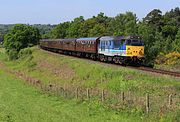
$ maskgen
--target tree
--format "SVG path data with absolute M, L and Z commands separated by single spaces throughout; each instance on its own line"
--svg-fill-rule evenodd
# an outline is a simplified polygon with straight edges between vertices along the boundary
M 119 14 L 114 18 L 112 18 L 109 24 L 108 31 L 110 34 L 111 35 L 123 36 L 128 35 L 136 35 L 137 33 L 137 20 L 136 15 L 131 12 L 127 12 L 124 14 Z
M 155 29 L 151 26 L 145 23 L 140 23 L 138 26 L 138 34 L 142 36 L 144 41 L 145 47 L 145 58 L 147 63 L 150 62 L 152 63 L 154 58 L 155 58 L 156 54 L 154 52 L 153 46 L 155 42 L 156 39 L 155 38 L 156 31 L 153 30 Z
M 82 16 L 79 17 L 74 19 L 74 21 L 72 21 L 69 28 L 68 29 L 67 36 L 65 37 L 70 38 L 75 38 L 80 37 L 81 33 L 80 34 L 81 30 L 81 27 L 84 21 L 84 17 Z
M 15 25 L 9 33 L 5 35 L 4 40 L 4 46 L 8 55 L 12 54 L 15 55 L 13 54 L 18 54 L 19 51 L 24 48 L 33 46 L 34 45 L 38 44 L 40 37 L 40 35 L 38 29 L 35 28 L 30 26 L 20 24 L 16 24 L 18 25 Z M 17 53 L 12 53 L 12 52 L 16 52 Z
M 180 53 L 180 29 L 179 29 L 176 36 L 175 40 L 172 45 L 173 45 L 173 51 L 176 51 Z
M 92 28 L 94 29 L 90 29 L 89 37 L 95 37 L 106 36 L 102 34 L 106 33 L 105 32 L 105 27 L 99 24 L 97 24 Z
M 166 37 L 171 36 L 171 38 L 175 39 L 175 36 L 177 32 L 177 30 L 176 26 L 168 25 L 166 25 L 162 27 L 162 33 L 165 38 L 168 38 Z
M 142 20 L 150 24 L 157 25 L 158 25 L 160 21 L 162 16 L 162 12 L 158 9 L 156 9 L 152 10 L 149 14 L 148 12 L 147 16 Z
M 170 53 L 168 52 L 172 51 L 172 45 L 173 41 L 171 37 L 172 36 L 168 36 L 168 37 L 165 42 L 164 48 L 164 52 L 166 53 Z
M 55 38 L 55 39 L 59 38 L 63 38 L 62 39 L 66 37 L 68 33 L 68 30 L 70 26 L 70 22 L 65 22 L 60 24 L 52 30 L 51 34 L 51 38 Z

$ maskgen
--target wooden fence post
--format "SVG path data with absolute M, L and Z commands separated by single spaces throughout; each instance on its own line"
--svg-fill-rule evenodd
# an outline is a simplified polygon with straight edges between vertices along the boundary
M 59 88 L 60 87 L 56 86 L 56 95 L 58 98 L 59 94 Z
M 101 97 L 101 99 L 102 103 L 105 99 L 104 96 L 105 98 L 104 94 L 104 90 L 102 90 Z
M 147 115 L 149 113 L 150 109 L 150 103 L 149 98 L 149 94 L 147 92 L 146 97 L 146 109 Z
M 89 88 L 87 88 L 86 93 L 88 101 L 90 97 L 89 94 Z
M 121 98 L 124 103 L 125 97 L 125 96 L 124 92 L 121 92 Z
M 65 84 L 63 90 L 64 96 L 66 99 L 66 91 Z
M 60 96 L 63 97 L 64 95 L 64 91 L 63 87 L 60 87 Z
M 77 86 L 76 91 L 76 99 L 78 99 L 79 95 L 78 97 L 79 93 L 79 88 Z
M 172 94 L 170 94 L 169 97 L 168 103 L 169 107 L 172 105 Z

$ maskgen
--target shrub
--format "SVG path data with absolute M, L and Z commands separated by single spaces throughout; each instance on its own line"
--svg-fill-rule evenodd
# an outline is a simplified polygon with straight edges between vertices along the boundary
M 22 49 L 29 47 L 31 47 L 37 44 L 38 44 L 39 38 L 40 40 L 40 35 L 38 29 L 27 25 L 18 24 L 16 25 L 15 25 L 9 33 L 5 35 L 4 40 L 4 41 L 3 45 L 6 50 L 7 53 L 8 51 L 8 56 L 10 53 L 9 59 L 17 59 L 19 57 L 18 54 L 21 50 Z M 25 51 L 26 52 L 23 52 L 27 54 L 31 52 L 29 51 Z M 22 51 L 20 54 L 21 55 Z M 14 57 L 13 55 L 14 53 Z
M 8 56 L 9 60 L 14 60 L 18 59 L 18 52 L 15 50 L 10 50 L 6 53 L 8 53 Z
M 32 50 L 30 48 L 26 48 L 21 50 L 20 51 L 18 55 L 18 58 L 21 58 L 32 57 Z
M 167 54 L 160 53 L 160 54 L 156 59 L 156 64 L 172 65 L 175 65 L 180 64 L 180 53 L 176 52 L 172 52 Z

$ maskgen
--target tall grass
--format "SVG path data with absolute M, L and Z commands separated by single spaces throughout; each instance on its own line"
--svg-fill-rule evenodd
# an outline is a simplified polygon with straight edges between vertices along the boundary
M 13 122 L 65 122 L 74 121 L 72 122 L 87 121 L 91 122 L 96 121 L 113 121 L 111 122 L 118 121 L 123 121 L 121 122 L 128 121 L 141 121 L 140 117 L 136 117 L 132 115 L 130 117 L 125 113 L 122 112 L 120 113 L 116 111 L 109 109 L 105 108 L 101 103 L 97 102 L 86 102 L 80 103 L 77 101 L 71 100 L 67 100 L 60 98 L 55 97 L 44 94 L 32 87 L 25 84 L 24 85 L 24 81 L 18 79 L 13 76 L 8 74 L 1 70 L 0 73 L 0 99 L 1 97 L 0 104 L 0 121 Z
M 122 67 L 112 67 L 106 64 L 100 64 L 96 62 L 90 61 L 86 61 L 81 59 L 59 55 L 50 54 L 35 47 L 30 49 L 32 50 L 32 54 L 19 59 L 15 61 L 10 61 L 6 60 L 6 56 L 3 49 L 0 49 L 0 61 L 4 63 L 10 70 L 22 72 L 31 77 L 33 77 L 42 81 L 45 83 L 53 82 L 60 85 L 64 85 L 86 87 L 91 88 L 106 89 L 113 92 L 130 91 L 138 95 L 141 95 L 147 93 L 158 95 L 166 94 L 172 92 L 179 93 L 180 91 L 179 87 L 180 85 L 179 79 L 174 78 L 169 76 L 153 75 L 138 71 L 129 69 Z M 125 110 L 121 111 L 115 111 L 103 106 L 102 104 L 96 101 L 89 102 L 85 101 L 81 103 L 74 101 L 68 101 L 60 98 L 50 97 L 42 94 L 37 91 L 33 88 L 28 88 L 27 86 L 22 85 L 22 81 L 20 81 L 14 77 L 11 77 L 2 72 L 2 77 L 0 77 L 0 81 L 7 81 L 8 84 L 1 86 L 9 89 L 13 89 L 16 91 L 6 91 L 11 97 L 14 92 L 17 96 L 12 99 L 11 105 L 13 102 L 22 103 L 21 105 L 19 104 L 15 105 L 15 110 L 22 107 L 24 108 L 28 108 L 27 111 L 23 109 L 19 113 L 17 120 L 24 120 L 23 117 L 19 117 L 23 113 L 27 113 L 27 117 L 23 115 L 30 120 L 34 117 L 33 121 L 43 120 L 44 121 L 61 121 L 98 121 L 102 120 L 103 121 L 107 120 L 112 121 L 140 121 L 157 120 L 168 121 L 172 120 L 173 112 L 169 114 L 165 114 L 164 116 L 158 115 L 151 115 L 150 117 L 146 117 L 138 108 L 128 111 Z M 173 88 L 170 91 L 162 89 L 162 87 L 169 87 Z M 8 118 L 8 115 L 2 114 L 3 118 Z M 29 90 L 28 94 L 21 91 L 28 91 Z M 35 106 L 36 109 L 32 109 L 31 106 Z M 13 111 L 12 109 L 8 108 L 8 111 Z M 44 112 L 43 116 L 38 114 Z M 22 92 L 21 95 L 17 92 Z M 11 112 L 15 115 L 16 112 Z M 129 118 L 128 114 L 132 115 Z M 31 100 L 32 97 L 35 101 Z M 16 97 L 18 96 L 24 96 L 22 97 Z M 178 114 L 178 111 L 174 112 Z M 32 111 L 37 111 L 35 113 Z M 26 98 L 26 96 L 30 95 Z M 23 101 L 23 99 L 27 99 Z

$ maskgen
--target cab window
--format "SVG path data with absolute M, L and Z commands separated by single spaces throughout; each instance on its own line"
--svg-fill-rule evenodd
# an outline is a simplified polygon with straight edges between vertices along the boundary
M 119 40 L 114 40 L 114 48 L 119 48 L 121 43 L 121 41 Z

